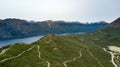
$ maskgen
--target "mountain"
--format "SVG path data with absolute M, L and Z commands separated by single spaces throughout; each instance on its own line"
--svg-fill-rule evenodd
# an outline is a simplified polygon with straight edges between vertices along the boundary
M 88 40 L 95 43 L 96 44 L 100 45 L 104 47 L 112 45 L 117 46 L 119 46 L 120 42 L 120 18 L 117 19 L 108 25 L 95 32 L 91 33 L 89 33 L 85 35 L 83 37 L 85 36 L 85 40 Z
M 120 17 L 117 19 L 107 26 L 107 27 L 116 28 L 120 28 Z
M 115 36 L 120 35 L 119 32 L 120 34 L 120 18 L 117 19 L 110 24 L 108 25 L 104 28 L 103 27 L 103 31 L 106 31 L 106 33 L 110 33 L 108 34 L 113 35 Z
M 0 38 L 10 38 L 25 37 L 36 36 L 41 35 L 45 35 L 50 33 L 53 34 L 57 34 L 70 33 L 85 32 L 83 33 L 95 31 L 101 28 L 102 27 L 107 26 L 105 25 L 109 24 L 103 21 L 97 23 L 85 24 L 78 22 L 73 22 L 57 21 L 52 21 L 52 20 L 37 22 L 33 21 L 29 21 L 18 19 L 7 19 L 3 20 L 0 20 Z
M 16 44 L 5 46 L 4 47 L 0 49 L 0 67 L 120 67 L 120 31 L 117 29 L 120 29 L 117 25 L 117 27 L 113 25 L 120 23 L 120 22 L 117 22 L 115 21 L 110 24 L 102 28 L 97 31 L 89 33 L 83 34 L 75 34 L 63 35 L 59 35 L 49 34 L 45 36 L 39 40 L 31 44 L 18 43 Z M 119 20 L 118 18 L 117 20 Z M 116 31 L 117 30 L 119 31 Z

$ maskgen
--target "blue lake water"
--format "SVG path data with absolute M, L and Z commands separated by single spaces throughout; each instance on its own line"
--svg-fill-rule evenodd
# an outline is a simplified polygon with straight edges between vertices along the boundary
M 2 47 L 10 44 L 21 43 L 29 44 L 34 42 L 38 40 L 44 36 L 35 36 L 33 37 L 21 38 L 14 39 L 4 40 L 0 40 L 0 49 Z M 71 33 L 66 33 L 64 34 L 57 34 L 60 35 L 66 35 Z M 83 33 L 73 33 L 76 34 L 85 34 Z
M 31 37 L 23 38 L 15 39 L 3 40 L 0 41 L 0 48 L 7 45 L 11 44 L 20 43 L 24 43 L 29 44 L 34 42 L 38 40 L 44 36 L 34 36 L 36 37 Z

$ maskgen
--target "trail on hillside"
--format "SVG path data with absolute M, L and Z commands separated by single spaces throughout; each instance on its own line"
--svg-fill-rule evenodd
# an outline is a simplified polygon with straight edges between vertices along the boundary
M 5 53 L 9 48 L 6 48 L 5 50 L 4 48 L 0 54 L 1 55 Z
M 95 60 L 99 63 L 97 64 L 101 65 L 101 67 L 104 67 L 102 63 L 97 59 L 89 49 L 87 46 L 87 50 L 90 55 L 94 58 L 95 58 Z
M 111 61 L 114 66 L 117 67 L 119 66 L 115 63 L 114 59 L 115 57 L 113 52 L 109 51 L 104 48 L 103 49 L 104 51 L 110 53 L 111 57 Z
M 1 63 L 6 61 L 11 60 L 15 58 L 19 57 L 24 54 L 24 53 L 29 51 L 33 49 L 34 48 L 34 44 L 33 46 L 24 51 L 17 55 L 12 57 L 6 58 L 0 61 Z
M 63 62 L 64 67 L 68 67 L 67 64 L 68 63 L 75 61 L 77 59 L 82 57 L 82 51 L 81 53 L 82 49 L 82 47 L 79 52 L 79 56 L 72 59 L 73 60 L 68 60 Z
M 38 56 L 40 60 L 41 59 L 43 60 L 47 63 L 47 67 L 50 67 L 50 62 L 45 60 L 46 59 L 41 58 L 40 46 L 37 45 L 38 49 L 37 50 L 39 54 Z

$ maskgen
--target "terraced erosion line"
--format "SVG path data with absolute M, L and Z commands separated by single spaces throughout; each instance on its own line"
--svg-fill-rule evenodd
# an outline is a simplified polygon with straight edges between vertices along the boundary
M 37 45 L 38 49 L 37 50 L 39 54 L 38 56 L 40 60 L 41 59 L 43 60 L 47 63 L 47 67 L 50 67 L 50 62 L 45 60 L 46 59 L 41 58 L 40 46 Z
M 114 67 L 118 67 L 114 60 L 115 56 L 114 56 L 113 52 L 107 51 L 104 47 L 103 49 L 104 51 L 110 53 L 111 57 L 111 61 L 114 66 Z
M 68 67 L 67 64 L 67 63 L 75 61 L 77 59 L 82 57 L 82 51 L 81 53 L 82 47 L 79 52 L 79 56 L 72 59 L 73 60 L 68 60 L 63 62 L 64 67 Z
M 95 60 L 99 63 L 97 64 L 101 65 L 101 67 L 104 67 L 102 63 L 97 59 L 89 49 L 87 46 L 87 50 L 90 55 L 94 58 L 95 58 Z
M 24 53 L 29 51 L 33 49 L 34 48 L 34 44 L 33 46 L 26 50 L 15 56 L 8 58 L 6 58 L 0 61 L 1 63 L 6 61 L 11 60 L 15 58 L 19 57 L 24 54 Z

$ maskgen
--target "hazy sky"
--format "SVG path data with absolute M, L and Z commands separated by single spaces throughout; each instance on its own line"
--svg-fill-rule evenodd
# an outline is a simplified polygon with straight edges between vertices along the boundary
M 89 22 L 96 21 L 100 21 L 104 20 L 105 21 L 110 22 L 114 20 L 119 17 L 120 17 L 120 0 L 0 0 L 0 17 L 1 19 L 10 18 L 17 18 L 29 20 L 41 21 L 44 20 L 59 20 L 72 21 Z

